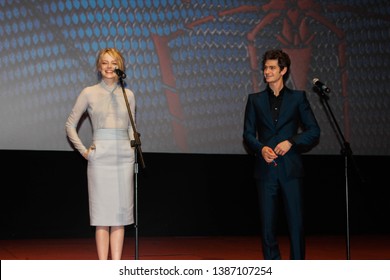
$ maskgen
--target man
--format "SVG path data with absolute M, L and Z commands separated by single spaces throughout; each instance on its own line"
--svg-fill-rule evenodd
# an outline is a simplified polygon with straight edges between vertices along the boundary
M 302 151 L 312 147 L 318 142 L 320 135 L 320 129 L 307 99 L 305 91 L 293 90 L 286 87 L 285 82 L 288 77 L 291 63 L 288 54 L 280 50 L 269 50 L 263 56 L 262 63 L 264 78 L 268 88 L 260 92 L 249 94 L 245 110 L 244 131 L 243 135 L 246 145 L 256 155 L 254 175 L 259 196 L 259 203 L 261 214 L 261 224 L 262 246 L 264 259 L 281 259 L 278 241 L 276 236 L 277 224 L 278 202 L 281 198 L 283 202 L 290 236 L 290 259 L 305 259 L 305 246 L 303 226 L 303 188 L 302 184 L 303 170 L 301 155 Z

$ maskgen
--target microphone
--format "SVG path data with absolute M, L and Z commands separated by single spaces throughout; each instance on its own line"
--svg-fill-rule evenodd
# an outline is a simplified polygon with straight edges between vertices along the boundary
M 114 70 L 114 71 L 117 75 L 118 77 L 123 79 L 126 78 L 127 75 L 126 75 L 124 71 L 120 70 L 117 66 Z
M 320 82 L 318 78 L 314 78 L 312 81 L 315 86 L 316 86 L 324 92 L 329 93 L 330 91 L 330 90 L 324 83 Z

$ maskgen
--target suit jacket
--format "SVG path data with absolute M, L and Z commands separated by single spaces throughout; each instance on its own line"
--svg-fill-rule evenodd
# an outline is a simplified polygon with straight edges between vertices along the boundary
M 268 91 L 264 90 L 260 92 L 249 94 L 245 110 L 244 131 L 243 135 L 246 145 L 256 156 L 254 177 L 261 180 L 269 178 L 271 169 L 275 167 L 264 160 L 261 154 L 261 150 L 264 146 L 268 146 L 274 149 L 277 144 L 285 140 L 293 140 L 294 143 L 290 150 L 283 156 L 279 156 L 276 160 L 278 167 L 283 169 L 287 177 L 302 177 L 304 173 L 301 156 L 302 151 L 307 150 L 311 148 L 318 143 L 320 135 L 320 129 L 314 114 L 307 99 L 305 91 L 293 90 L 285 87 L 279 114 L 278 122 L 274 125 L 269 100 Z

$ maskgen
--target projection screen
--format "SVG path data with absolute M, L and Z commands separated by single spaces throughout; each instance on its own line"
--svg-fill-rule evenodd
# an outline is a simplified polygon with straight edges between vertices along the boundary
M 243 117 L 247 94 L 264 89 L 261 67 L 261 55 L 269 48 L 281 48 L 290 54 L 292 61 L 292 74 L 287 83 L 288 87 L 305 89 L 322 130 L 320 144 L 310 152 L 317 154 L 339 154 L 342 140 L 337 135 L 335 125 L 320 98 L 312 89 L 312 78 L 318 78 L 330 88 L 329 105 L 344 136 L 356 155 L 390 155 L 389 139 L 390 123 L 389 103 L 390 59 L 390 5 L 388 1 L 291 1 L 231 0 L 207 1 L 173 0 L 115 1 L 49 0 L 34 1 L 0 0 L 0 150 L 42 150 L 69 151 L 73 149 L 67 140 L 64 127 L 66 119 L 80 91 L 85 87 L 97 83 L 95 64 L 96 55 L 101 48 L 115 47 L 121 50 L 126 60 L 126 84 L 136 95 L 136 121 L 144 152 L 226 154 L 246 154 L 242 143 Z M 91 127 L 87 117 L 80 126 L 80 133 L 86 143 L 91 140 Z

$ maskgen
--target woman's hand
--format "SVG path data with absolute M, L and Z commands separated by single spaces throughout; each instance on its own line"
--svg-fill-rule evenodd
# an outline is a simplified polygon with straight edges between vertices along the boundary
M 94 144 L 92 144 L 82 155 L 86 160 L 88 160 L 89 152 L 90 154 L 91 150 L 95 150 L 96 148 Z

